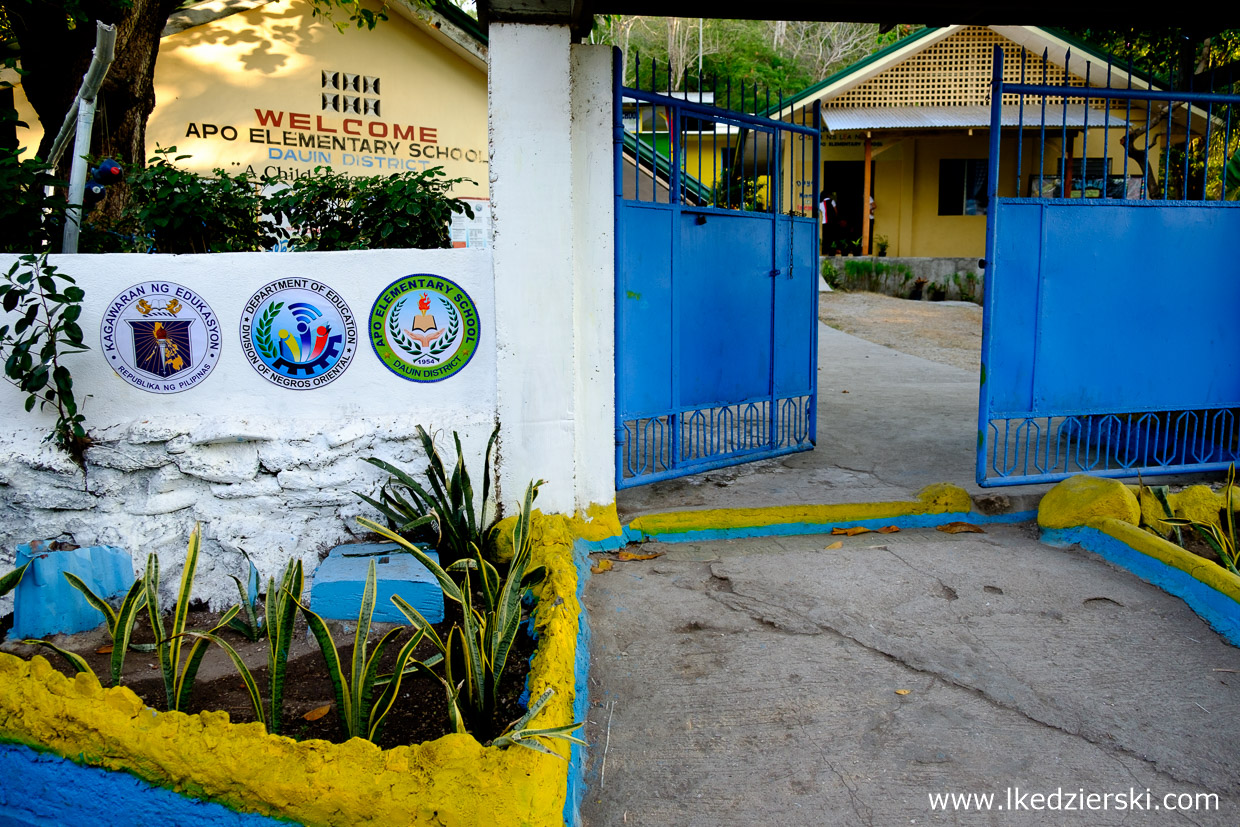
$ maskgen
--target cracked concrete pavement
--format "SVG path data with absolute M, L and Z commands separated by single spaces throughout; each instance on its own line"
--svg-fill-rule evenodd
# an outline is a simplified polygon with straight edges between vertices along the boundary
M 593 634 L 584 821 L 589 825 L 860 825 L 929 824 L 1235 825 L 1240 822 L 1240 650 L 1226 644 L 1182 602 L 1086 551 L 1043 546 L 1030 525 L 996 526 L 981 534 L 950 535 L 928 529 L 845 537 L 811 536 L 646 545 L 665 554 L 652 561 L 623 563 L 590 579 L 585 593 Z M 941 793 L 994 793 L 1000 806 L 1011 787 L 1025 793 L 1111 793 L 1111 809 L 1079 812 L 933 810 L 928 796 Z M 1114 809 L 1114 794 L 1145 796 L 1155 806 L 1164 794 L 1217 794 L 1217 809 L 1172 813 Z

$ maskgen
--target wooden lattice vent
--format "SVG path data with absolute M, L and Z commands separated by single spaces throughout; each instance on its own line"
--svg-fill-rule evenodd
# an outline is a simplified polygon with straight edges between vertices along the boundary
M 1065 70 L 1051 62 L 1046 63 L 1044 76 L 1042 58 L 986 27 L 967 27 L 860 85 L 823 103 L 825 108 L 989 105 L 993 50 L 997 44 L 1004 49 L 1004 80 L 1018 83 L 1021 78 L 1021 52 L 1025 53 L 1025 82 L 1058 85 L 1065 83 Z M 1068 74 L 1067 85 L 1084 86 L 1083 79 Z M 1003 104 L 1017 104 L 1020 96 L 1005 94 Z M 1026 105 L 1036 99 L 1026 96 Z M 1100 71 L 1105 75 L 1105 65 Z

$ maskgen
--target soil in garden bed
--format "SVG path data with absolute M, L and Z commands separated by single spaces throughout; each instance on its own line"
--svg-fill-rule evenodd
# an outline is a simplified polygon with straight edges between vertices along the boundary
M 284 734 L 297 740 L 320 739 L 338 743 L 346 740 L 334 702 L 334 691 L 318 643 L 309 635 L 303 618 L 299 614 L 287 668 L 284 695 Z M 439 681 L 416 675 L 403 678 L 398 700 L 387 717 L 377 742 L 382 749 L 433 740 L 450 732 L 445 691 Z M 237 723 L 256 721 L 249 693 L 225 652 L 212 645 L 203 659 L 186 712 L 224 711 Z M 525 712 L 522 700 L 535 643 L 522 624 L 502 679 L 499 702 L 499 730 Z M 126 656 L 121 683 L 135 692 L 147 705 L 163 712 L 167 708 L 165 688 L 155 652 L 129 651 Z M 110 653 L 99 651 L 111 645 L 105 626 L 87 632 L 49 638 L 54 644 L 82 655 L 106 687 L 110 680 Z M 236 649 L 250 669 L 265 701 L 268 687 L 267 648 L 265 637 L 254 643 L 230 629 L 217 632 Z M 66 676 L 74 673 L 62 657 L 47 649 L 8 641 L 0 649 L 27 658 L 39 653 Z M 351 663 L 354 623 L 329 622 L 347 675 Z M 388 647 L 379 674 L 392 673 L 399 649 L 413 633 L 406 627 Z M 190 611 L 186 630 L 207 631 L 219 620 L 219 612 Z M 144 643 L 154 640 L 145 612 L 134 627 L 133 643 Z M 448 602 L 445 621 L 434 626 L 445 640 L 454 620 L 460 617 L 459 607 Z M 437 653 L 432 644 L 423 640 L 414 655 L 422 661 Z M 373 624 L 370 636 L 372 650 L 391 624 Z M 332 709 L 313 721 L 304 717 L 326 706 Z M 189 641 L 182 648 L 182 661 L 188 656 Z M 171 614 L 164 618 L 165 628 L 171 627 Z M 0 622 L 11 627 L 11 615 Z

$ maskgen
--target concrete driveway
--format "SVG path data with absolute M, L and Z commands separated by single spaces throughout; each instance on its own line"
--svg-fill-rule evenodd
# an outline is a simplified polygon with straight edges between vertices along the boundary
M 891 825 L 903 824 L 1240 825 L 1240 650 L 1226 644 L 1180 601 L 1085 551 L 1044 547 L 1029 526 L 989 526 L 984 534 L 947 534 L 928 529 L 840 538 L 817 536 L 645 545 L 665 554 L 653 561 L 624 563 L 592 577 L 585 590 L 593 634 L 584 821 L 589 825 Z M 932 802 L 932 795 L 994 796 L 989 805 L 971 798 L 970 807 Z

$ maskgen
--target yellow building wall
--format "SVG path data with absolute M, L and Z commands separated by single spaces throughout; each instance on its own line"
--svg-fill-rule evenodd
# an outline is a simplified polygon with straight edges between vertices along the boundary
M 311 14 L 311 5 L 303 0 L 281 0 L 167 36 L 161 43 L 155 78 L 156 106 L 148 122 L 146 141 L 149 156 L 159 147 L 176 146 L 176 155 L 189 155 L 176 164 L 207 176 L 216 168 L 289 179 L 310 174 L 319 166 L 354 175 L 386 174 L 442 166 L 449 177 L 467 177 L 475 183 L 459 185 L 452 192 L 459 197 L 488 197 L 487 86 L 485 70 L 468 63 L 414 24 L 393 12 L 373 30 L 349 28 L 342 32 Z M 378 102 L 378 112 L 341 112 L 323 108 L 324 93 Z M 378 79 L 378 89 L 351 91 L 324 87 L 324 72 Z M 37 127 L 23 141 L 31 147 L 41 136 L 35 118 L 24 118 Z
M 728 148 L 728 137 L 723 135 L 700 134 L 689 132 L 684 135 L 685 173 L 696 179 L 704 186 L 711 187 L 722 173 L 722 152 Z
M 974 130 L 975 134 L 938 138 L 923 138 L 916 141 L 913 180 L 912 240 L 913 255 L 939 257 L 968 256 L 984 256 L 986 215 L 938 216 L 940 161 L 946 159 L 986 159 L 988 155 L 988 138 L 983 130 Z M 1001 170 L 1000 195 L 1012 194 L 1011 170 Z M 1008 180 L 1007 193 L 1002 189 L 1005 176 Z

